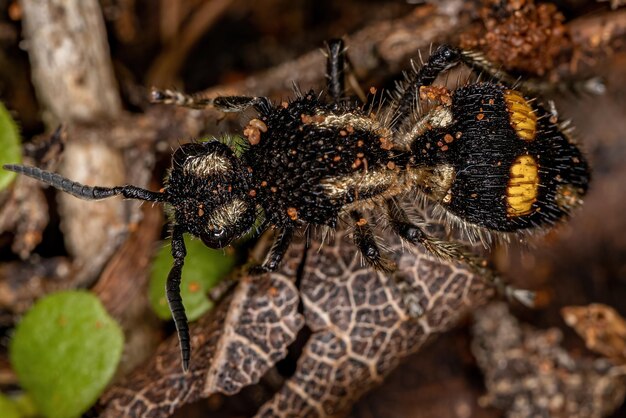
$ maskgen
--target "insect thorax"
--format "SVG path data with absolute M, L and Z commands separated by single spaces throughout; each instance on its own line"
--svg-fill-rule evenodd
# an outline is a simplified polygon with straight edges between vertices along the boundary
M 246 130 L 251 145 L 241 158 L 249 173 L 252 183 L 251 192 L 271 223 L 280 226 L 299 221 L 323 225 L 335 226 L 339 212 L 359 202 L 366 202 L 393 192 L 397 185 L 401 165 L 408 161 L 408 154 L 392 149 L 391 135 L 374 117 L 347 103 L 332 105 L 325 104 L 315 95 L 311 93 L 295 100 L 260 112 L 259 117 L 251 122 Z

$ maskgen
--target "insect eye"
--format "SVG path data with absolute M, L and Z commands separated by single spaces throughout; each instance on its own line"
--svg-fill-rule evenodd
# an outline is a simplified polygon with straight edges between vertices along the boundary
M 216 238 L 220 238 L 224 236 L 226 232 L 227 231 L 223 228 L 214 228 L 212 231 L 212 235 Z
M 200 235 L 200 237 L 204 243 L 206 245 L 211 248 L 222 248 L 230 243 L 234 237 L 226 228 L 213 226 L 208 228 Z

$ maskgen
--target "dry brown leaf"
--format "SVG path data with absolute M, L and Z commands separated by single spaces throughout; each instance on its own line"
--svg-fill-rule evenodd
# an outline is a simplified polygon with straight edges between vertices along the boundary
M 479 365 L 483 372 L 488 393 L 482 402 L 505 411 L 505 416 L 511 418 L 538 416 L 577 418 L 597 418 L 609 415 L 623 402 L 626 390 L 622 373 L 610 361 L 586 357 L 574 357 L 560 346 L 562 335 L 559 329 L 538 330 L 520 326 L 519 322 L 510 314 L 506 305 L 502 303 L 494 303 L 476 312 L 475 317 L 476 322 L 473 328 L 474 337 L 472 348 Z
M 190 402 L 217 393 L 231 395 L 237 393 L 242 387 L 256 383 L 270 367 L 286 355 L 287 347 L 292 343 L 303 324 L 303 319 L 297 311 L 298 301 L 297 292 L 289 277 L 275 272 L 270 276 L 252 278 L 247 276 L 240 280 L 236 289 L 216 310 L 191 326 L 192 360 L 188 374 L 182 371 L 178 339 L 174 334 L 160 346 L 152 360 L 104 394 L 100 401 L 104 409 L 100 417 L 168 417 L 178 408 Z
M 587 348 L 608 358 L 621 365 L 626 364 L 626 321 L 616 310 L 609 306 L 602 304 L 592 304 L 585 306 L 573 306 L 565 307 L 561 310 L 561 314 L 566 324 L 574 329 L 586 343 Z
M 457 321 L 492 294 L 490 285 L 461 266 L 436 261 L 419 249 L 403 252 L 399 239 L 385 243 L 391 246 L 398 269 L 397 276 L 393 278 L 363 266 L 346 232 L 338 232 L 333 244 L 326 244 L 318 251 L 319 242 L 313 243 L 304 267 L 300 290 L 307 324 L 313 332 L 304 349 L 295 373 L 272 399 L 262 406 L 256 417 L 334 417 L 345 416 L 360 397 L 381 382 L 406 356 L 419 350 L 426 340 L 453 327 Z M 426 313 L 417 320 L 407 316 L 396 282 L 405 281 L 419 297 L 420 304 Z M 384 237 L 391 239 L 389 230 Z

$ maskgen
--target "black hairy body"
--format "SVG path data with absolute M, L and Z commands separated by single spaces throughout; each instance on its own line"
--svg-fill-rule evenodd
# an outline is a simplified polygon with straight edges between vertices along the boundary
M 259 144 L 250 146 L 241 157 L 242 162 L 248 166 L 253 187 L 251 191 L 262 208 L 269 223 L 281 227 L 304 223 L 310 223 L 335 227 L 340 213 L 356 202 L 366 202 L 386 193 L 398 179 L 399 167 L 395 171 L 388 168 L 403 157 L 408 162 L 408 153 L 384 147 L 381 142 L 381 129 L 377 121 L 366 116 L 358 109 L 347 104 L 336 106 L 325 104 L 312 92 L 285 106 L 271 107 L 260 111 L 259 118 L 267 127 L 267 132 L 262 133 Z
M 560 203 L 558 196 L 563 187 L 570 188 L 581 197 L 586 192 L 589 174 L 588 167 L 580 151 L 562 131 L 546 110 L 537 104 L 531 107 L 536 118 L 536 139 L 528 141 L 519 138 L 510 121 L 510 113 L 505 104 L 504 92 L 508 87 L 492 83 L 479 83 L 459 88 L 453 93 L 451 110 L 455 123 L 450 127 L 429 130 L 410 146 L 417 161 L 422 159 L 427 166 L 440 166 L 447 163 L 454 167 L 455 178 L 451 185 L 449 202 L 440 202 L 452 213 L 464 221 L 494 231 L 513 232 L 551 225 L 561 219 L 570 211 L 571 207 Z M 531 210 L 525 215 L 511 216 L 507 211 L 507 189 L 511 183 L 511 168 L 520 156 L 530 156 L 537 164 L 537 190 Z M 452 140 L 446 141 L 446 135 L 452 135 Z
M 258 113 L 242 131 L 249 143 L 239 157 L 229 146 L 217 140 L 183 145 L 174 153 L 163 191 L 153 192 L 133 186 L 89 187 L 36 168 L 13 165 L 4 167 L 37 179 L 83 199 L 101 199 L 116 195 L 167 204 L 172 215 L 172 253 L 175 261 L 167 280 L 166 293 L 180 338 L 184 369 L 188 367 L 190 352 L 188 326 L 180 295 L 181 274 L 186 254 L 183 233 L 191 233 L 212 248 L 223 248 L 252 228 L 258 218 L 263 220 L 260 229 L 277 228 L 277 237 L 264 262 L 250 271 L 255 274 L 277 269 L 297 228 L 315 225 L 335 228 L 342 217 L 352 226 L 354 242 L 365 262 L 374 268 L 388 272 L 395 268 L 380 248 L 363 209 L 376 208 L 383 211 L 392 230 L 409 244 L 422 246 L 438 258 L 466 263 L 489 278 L 494 276 L 483 261 L 462 245 L 431 236 L 422 227 L 423 220 L 409 218 L 397 199 L 407 193 L 432 201 L 444 215 L 466 229 L 488 234 L 508 234 L 545 229 L 565 217 L 581 203 L 589 178 L 589 169 L 581 153 L 558 122 L 556 114 L 547 111 L 538 101 L 505 84 L 491 65 L 475 53 L 468 53 L 446 45 L 437 48 L 424 66 L 405 77 L 387 106 L 375 113 L 344 98 L 345 49 L 340 39 L 327 43 L 327 92 L 299 94 L 290 102 L 276 104 L 263 97 L 226 96 L 204 99 L 169 91 L 154 91 L 154 101 L 197 107 L 211 106 L 226 112 L 240 112 L 251 107 Z M 437 76 L 460 63 L 494 76 L 492 81 L 468 84 L 451 92 L 444 88 L 432 88 L 433 99 L 427 112 L 419 111 L 418 99 L 431 86 Z M 407 311 L 416 316 L 423 312 L 410 292 L 406 298 Z

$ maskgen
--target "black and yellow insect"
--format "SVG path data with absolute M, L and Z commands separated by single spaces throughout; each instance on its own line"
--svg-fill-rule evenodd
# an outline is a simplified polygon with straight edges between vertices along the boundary
M 433 196 L 447 210 L 464 222 L 496 231 L 511 232 L 548 226 L 562 218 L 579 203 L 586 190 L 589 176 L 587 165 L 579 150 L 554 122 L 552 115 L 539 105 L 534 105 L 520 92 L 495 83 L 478 83 L 459 88 L 454 92 L 450 109 L 453 122 L 448 126 L 430 129 L 410 146 L 415 158 L 450 174 L 443 181 L 444 196 Z
M 226 112 L 238 112 L 251 107 L 258 112 L 243 131 L 250 144 L 239 157 L 221 141 L 184 144 L 174 153 L 163 191 L 155 192 L 128 185 L 110 188 L 85 186 L 37 168 L 9 164 L 5 169 L 25 174 L 82 199 L 101 199 L 120 194 L 127 198 L 164 203 L 171 207 L 173 265 L 167 281 L 167 295 L 180 338 L 184 369 L 188 367 L 190 352 L 188 327 L 179 292 L 185 253 L 183 234 L 189 232 L 213 248 L 222 248 L 251 229 L 260 216 L 264 226 L 278 229 L 277 237 L 263 264 L 252 270 L 258 272 L 276 270 L 297 229 L 312 224 L 335 228 L 344 215 L 354 227 L 353 238 L 365 261 L 377 269 L 388 271 L 394 268 L 377 245 L 372 228 L 363 213 L 364 208 L 382 208 L 392 229 L 407 242 L 422 246 L 440 258 L 473 262 L 469 252 L 460 244 L 435 238 L 407 216 L 399 200 L 406 193 L 434 201 L 443 213 L 469 230 L 499 234 L 545 229 L 565 217 L 581 200 L 587 189 L 589 170 L 582 154 L 554 118 L 541 104 L 500 81 L 470 83 L 457 89 L 423 113 L 417 105 L 420 91 L 432 84 L 437 76 L 461 62 L 476 68 L 486 67 L 475 55 L 446 45 L 439 47 L 419 70 L 412 72 L 389 99 L 389 105 L 377 114 L 344 98 L 345 51 L 341 39 L 328 42 L 327 87 L 325 94 L 299 94 L 290 102 L 276 104 L 264 97 L 233 96 L 201 99 L 169 91 L 155 91 L 153 100 L 193 107 L 211 106 Z

